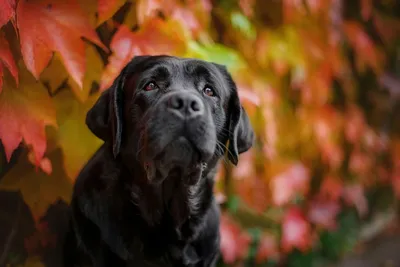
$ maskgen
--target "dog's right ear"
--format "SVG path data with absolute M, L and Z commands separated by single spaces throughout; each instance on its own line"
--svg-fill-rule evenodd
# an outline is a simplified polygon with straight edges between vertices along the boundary
M 95 136 L 105 141 L 109 139 L 111 135 L 111 132 L 109 126 L 109 105 L 110 97 L 109 99 L 110 92 L 110 88 L 109 90 L 104 91 L 93 106 L 87 113 L 86 118 L 86 124 Z
M 118 77 L 114 81 L 111 87 L 104 92 L 102 94 L 92 108 L 88 112 L 86 118 L 86 123 L 88 127 L 96 136 L 104 141 L 111 141 L 113 146 L 113 153 L 115 158 L 119 154 L 122 140 L 123 122 L 124 99 L 125 81 L 133 76 L 137 70 L 139 64 L 143 63 L 147 59 L 152 56 L 136 56 L 131 62 L 127 64 Z

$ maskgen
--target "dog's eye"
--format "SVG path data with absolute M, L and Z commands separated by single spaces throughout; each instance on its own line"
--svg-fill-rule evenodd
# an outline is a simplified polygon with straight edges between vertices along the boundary
M 211 87 L 207 86 L 203 89 L 204 94 L 206 94 L 206 95 L 211 97 L 214 96 L 215 96 L 215 92 Z
M 151 82 L 147 84 L 144 89 L 147 91 L 149 91 L 157 89 L 159 87 L 153 82 Z

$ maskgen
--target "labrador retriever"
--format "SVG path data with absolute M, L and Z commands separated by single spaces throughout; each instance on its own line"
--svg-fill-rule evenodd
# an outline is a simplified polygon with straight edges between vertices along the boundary
M 158 266 L 173 266 L 214 267 L 219 256 L 220 237 L 219 232 L 219 208 L 213 196 L 213 187 L 218 161 L 227 153 L 229 160 L 236 165 L 240 154 L 250 149 L 254 141 L 254 134 L 247 115 L 240 103 L 236 86 L 225 66 L 200 60 L 160 55 L 156 56 L 137 56 L 124 68 L 111 87 L 102 94 L 87 115 L 86 124 L 93 134 L 102 139 L 104 143 L 81 171 L 75 183 L 71 204 L 71 220 L 64 246 L 64 266 L 133 266 L 137 267 Z

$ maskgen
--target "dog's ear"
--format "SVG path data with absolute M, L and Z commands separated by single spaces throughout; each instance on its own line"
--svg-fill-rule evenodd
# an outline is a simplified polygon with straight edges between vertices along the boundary
M 92 108 L 88 112 L 86 118 L 86 123 L 89 129 L 99 138 L 105 141 L 111 141 L 113 145 L 113 153 L 115 158 L 119 154 L 122 140 L 123 122 L 124 98 L 124 92 L 126 80 L 133 76 L 137 70 L 138 66 L 151 56 L 136 56 L 131 62 L 127 64 L 118 77 L 114 81 L 111 87 L 104 92 L 102 94 Z
M 217 65 L 222 72 L 224 76 L 229 87 L 231 96 L 230 97 L 228 105 L 228 118 L 229 136 L 228 155 L 228 159 L 236 166 L 238 162 L 239 154 L 244 153 L 252 147 L 255 138 L 254 131 L 247 114 L 245 110 L 241 105 L 236 85 L 231 76 L 227 70 L 225 66 Z

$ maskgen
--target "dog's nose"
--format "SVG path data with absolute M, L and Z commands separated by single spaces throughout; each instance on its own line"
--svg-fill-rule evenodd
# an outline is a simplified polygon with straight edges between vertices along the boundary
M 175 112 L 181 116 L 187 118 L 191 118 L 202 115 L 204 112 L 204 106 L 201 100 L 198 96 L 188 93 L 184 93 L 180 92 L 180 93 L 173 94 L 169 99 L 168 103 L 168 107 L 171 111 Z

